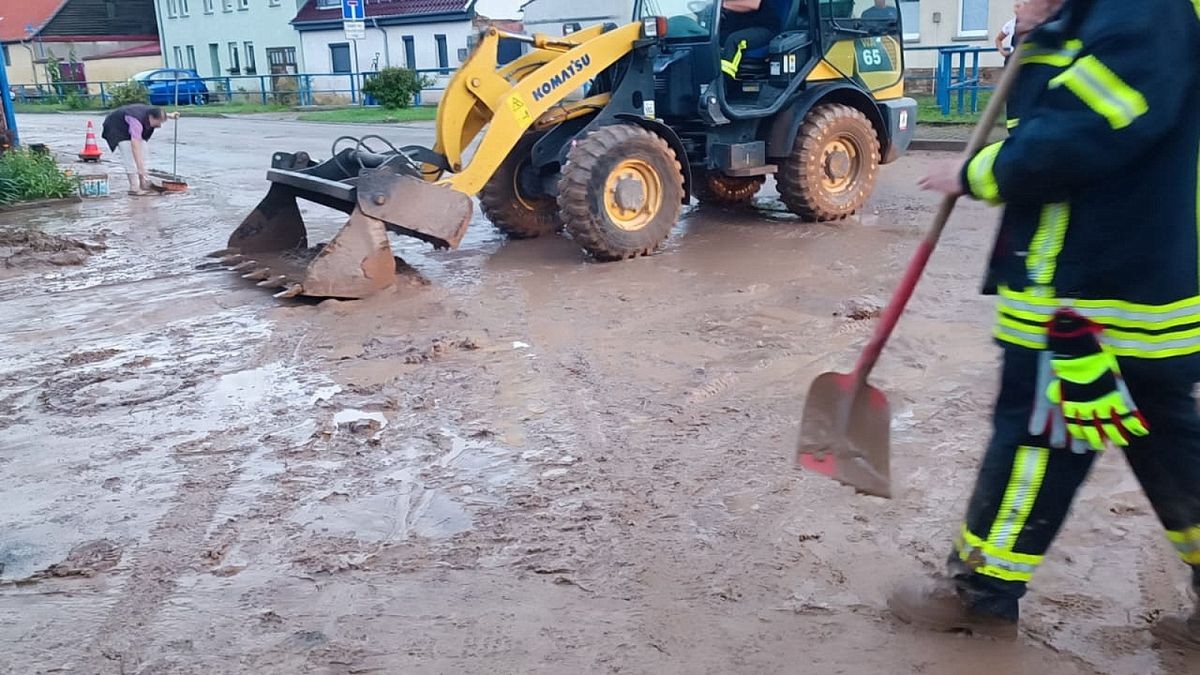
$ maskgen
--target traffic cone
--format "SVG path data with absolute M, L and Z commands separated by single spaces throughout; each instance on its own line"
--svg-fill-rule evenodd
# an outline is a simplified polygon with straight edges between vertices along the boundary
M 89 120 L 87 123 L 85 145 L 83 149 L 78 155 L 80 159 L 86 162 L 98 162 L 103 154 L 97 144 L 94 132 L 93 123 Z

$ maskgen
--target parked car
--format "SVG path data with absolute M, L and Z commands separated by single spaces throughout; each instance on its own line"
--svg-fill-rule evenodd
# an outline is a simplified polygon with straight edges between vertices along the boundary
M 189 69 L 161 68 L 137 73 L 131 79 L 144 85 L 149 92 L 149 100 L 152 105 L 192 104 L 199 105 L 206 103 L 209 99 L 209 91 L 197 71 Z

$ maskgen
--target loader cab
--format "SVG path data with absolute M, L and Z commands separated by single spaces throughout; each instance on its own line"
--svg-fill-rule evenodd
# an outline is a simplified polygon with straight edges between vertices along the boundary
M 668 24 L 655 65 L 656 97 L 660 115 L 668 119 L 689 119 L 699 114 L 706 124 L 724 124 L 731 120 L 764 118 L 776 114 L 810 81 L 848 80 L 875 96 L 901 83 L 903 71 L 900 13 L 895 0 L 774 0 L 769 10 L 777 13 L 781 30 L 766 45 L 753 45 L 742 54 L 735 78 L 721 73 L 722 47 L 727 36 L 722 29 L 723 14 L 719 0 L 639 0 L 635 6 L 635 20 L 664 15 Z

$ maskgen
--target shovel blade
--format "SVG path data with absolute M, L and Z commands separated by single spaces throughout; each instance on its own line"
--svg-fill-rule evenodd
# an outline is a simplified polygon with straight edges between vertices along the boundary
M 891 416 L 889 404 L 883 392 L 859 380 L 854 374 L 824 373 L 813 382 L 806 399 L 797 454 L 797 466 L 831 477 L 863 493 L 886 498 L 891 498 L 889 434 Z

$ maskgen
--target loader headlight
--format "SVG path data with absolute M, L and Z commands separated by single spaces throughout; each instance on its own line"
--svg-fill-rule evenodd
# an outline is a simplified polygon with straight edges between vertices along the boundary
M 667 21 L 666 17 L 660 16 L 653 16 L 649 17 L 644 17 L 642 23 L 642 28 L 643 36 L 647 38 L 657 38 L 665 36 L 667 31 Z

